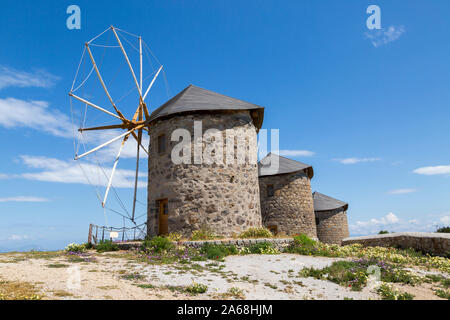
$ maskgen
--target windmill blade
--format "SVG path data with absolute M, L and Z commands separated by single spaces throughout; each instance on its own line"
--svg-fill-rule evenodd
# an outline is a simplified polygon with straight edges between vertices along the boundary
M 133 206 L 132 211 L 132 216 L 131 220 L 134 222 L 135 211 L 136 205 L 137 187 L 138 183 L 139 165 L 139 161 L 140 147 L 142 136 L 142 129 L 139 129 L 138 132 L 137 154 L 136 163 L 135 183 L 134 188 Z
M 114 164 L 112 170 L 105 193 L 104 198 L 102 203 L 102 207 L 105 207 L 106 202 L 110 188 L 111 187 L 114 174 L 122 151 L 125 143 L 129 136 L 130 135 L 126 135 L 123 140 L 119 149 L 119 151 L 114 162 Z
M 124 119 L 113 113 L 94 104 L 76 95 L 71 92 L 69 92 L 69 96 L 70 96 L 92 107 L 98 110 L 102 111 L 106 113 L 123 121 Z
M 155 81 L 163 67 L 162 64 L 154 77 L 151 82 L 142 99 L 142 100 L 146 100 L 145 99 L 149 91 L 153 85 Z
M 109 99 L 117 114 L 124 120 L 125 120 L 125 118 L 123 114 L 118 110 L 113 101 L 111 96 L 108 91 L 101 75 L 89 46 L 87 42 L 85 45 L 89 54 L 89 56 L 92 62 L 94 68 L 103 88 Z
M 124 48 L 116 31 L 114 27 L 112 26 L 111 28 L 114 34 L 121 49 L 124 56 L 129 67 L 136 85 L 139 93 L 140 98 L 142 101 L 142 95 L 140 86 L 138 82 L 135 74 L 130 62 L 127 54 Z
M 139 50 L 140 60 L 140 91 L 142 95 L 143 74 L 143 59 L 142 50 L 142 39 L 143 38 L 139 37 L 139 46 L 140 52 Z
M 123 129 L 124 127 L 124 125 L 122 124 L 117 124 L 115 125 L 101 126 L 85 128 L 79 128 L 78 131 L 80 132 L 87 131 L 98 130 L 115 129 Z
M 75 160 L 77 160 L 83 157 L 100 149 L 118 140 L 128 134 L 132 133 L 134 130 L 139 129 L 143 126 L 141 125 L 126 132 L 104 143 L 103 144 L 88 151 L 79 156 L 77 156 L 76 155 Z

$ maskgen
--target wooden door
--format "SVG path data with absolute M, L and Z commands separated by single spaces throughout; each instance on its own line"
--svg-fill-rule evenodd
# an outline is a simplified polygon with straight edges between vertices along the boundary
M 159 235 L 164 235 L 168 234 L 168 214 L 169 216 L 168 207 L 168 199 L 162 199 L 164 200 L 159 200 Z

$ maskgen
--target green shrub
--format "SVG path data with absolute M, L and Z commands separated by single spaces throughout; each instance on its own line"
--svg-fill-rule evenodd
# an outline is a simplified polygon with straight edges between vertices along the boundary
M 206 292 L 208 288 L 207 285 L 197 283 L 193 283 L 193 284 L 187 287 L 186 286 L 186 291 L 190 293 L 195 295 L 197 294 L 204 293 Z
M 268 242 L 260 242 L 262 243 L 257 243 L 250 246 L 249 249 L 250 253 L 257 254 L 276 254 L 280 252 L 275 248 L 274 247 L 272 243 Z
M 294 242 L 290 246 L 285 249 L 285 252 L 301 254 L 301 255 L 328 256 L 333 256 L 333 252 L 329 250 L 325 250 L 325 247 L 321 245 L 317 242 L 305 235 L 306 234 L 301 234 L 294 237 Z
M 91 249 L 95 246 L 90 242 L 88 242 L 84 244 L 85 248 L 87 249 Z
M 408 284 L 412 286 L 421 282 L 422 282 L 421 278 L 420 277 L 413 274 L 412 273 L 402 269 L 394 267 L 391 267 L 387 270 L 382 272 L 381 276 L 381 280 L 385 282 L 400 283 Z
M 355 291 L 360 291 L 367 281 L 367 275 L 364 269 L 358 268 L 358 264 L 354 262 L 348 261 L 338 261 L 333 263 L 328 267 L 321 269 L 309 268 L 305 268 L 300 271 L 300 275 L 304 277 L 312 277 L 318 279 L 325 279 L 333 282 L 350 288 Z
M 71 243 L 67 245 L 65 249 L 66 252 L 80 253 L 86 251 L 86 247 L 85 244 L 83 244 Z
M 440 227 L 435 231 L 438 233 L 450 233 L 450 226 L 446 226 L 448 227 Z
M 298 246 L 311 247 L 315 247 L 317 243 L 317 242 L 307 236 L 308 235 L 303 234 L 299 234 L 301 235 L 294 236 L 294 243 Z
M 389 231 L 385 230 L 380 230 L 378 233 L 379 235 L 384 234 L 389 234 Z
M 383 300 L 411 300 L 415 297 L 414 296 L 408 293 L 402 293 L 397 290 L 390 285 L 385 283 L 384 283 L 380 285 L 380 286 L 377 290 L 377 291 L 381 296 Z
M 243 239 L 250 238 L 272 238 L 273 236 L 272 232 L 269 230 L 265 228 L 261 227 L 260 228 L 256 227 L 252 227 L 243 232 L 239 235 L 239 238 Z
M 450 300 L 450 290 L 446 289 L 444 290 L 439 288 L 435 290 L 435 294 L 439 297 L 449 300 Z
M 208 240 L 213 240 L 219 238 L 214 232 L 205 227 L 202 227 L 201 229 L 193 231 L 191 236 L 191 240 L 193 241 Z
M 181 241 L 182 237 L 182 234 L 178 232 L 172 232 L 174 233 L 170 233 L 165 237 L 168 239 L 173 242 L 177 242 Z
M 112 241 L 110 240 L 104 240 L 95 245 L 95 249 L 99 252 L 118 251 L 119 249 L 118 245 Z
M 154 253 L 158 253 L 167 252 L 174 248 L 175 246 L 168 238 L 160 236 L 156 236 L 152 238 L 144 240 L 142 244 L 142 249 L 147 250 L 153 251 Z
M 219 245 L 207 243 L 206 242 L 200 250 L 201 253 L 205 254 L 206 258 L 208 259 L 219 260 L 223 260 L 224 257 L 230 255 L 234 255 L 238 254 L 238 251 L 235 246 L 231 245 L 225 245 L 221 244 Z

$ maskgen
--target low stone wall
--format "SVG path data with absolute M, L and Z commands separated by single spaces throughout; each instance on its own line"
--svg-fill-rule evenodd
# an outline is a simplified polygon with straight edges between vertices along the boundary
M 293 238 L 273 238 L 275 239 L 267 238 L 261 239 L 241 239 L 221 240 L 199 241 L 186 241 L 182 244 L 187 247 L 199 248 L 200 247 L 207 243 L 221 245 L 219 244 L 228 245 L 233 245 L 238 248 L 247 247 L 257 243 L 268 242 L 273 243 L 274 247 L 280 250 L 284 248 L 293 242 Z
M 198 248 L 202 247 L 204 244 L 209 243 L 214 244 L 233 245 L 238 248 L 251 246 L 253 244 L 264 242 L 268 242 L 273 243 L 274 247 L 280 250 L 286 247 L 293 242 L 293 238 L 276 238 L 272 239 L 268 238 L 266 239 L 242 239 L 220 240 L 196 241 L 183 241 L 182 244 L 187 247 Z M 127 250 L 136 249 L 140 248 L 142 242 L 135 241 L 137 242 L 129 242 L 117 243 L 121 250 Z
M 346 245 L 350 244 L 359 243 L 365 246 L 380 246 L 385 247 L 394 246 L 406 249 L 406 248 L 410 248 L 427 253 L 439 255 L 446 255 L 450 250 L 450 234 L 440 233 L 405 232 L 403 233 L 396 233 L 379 235 L 355 237 L 346 238 L 342 241 L 342 245 Z

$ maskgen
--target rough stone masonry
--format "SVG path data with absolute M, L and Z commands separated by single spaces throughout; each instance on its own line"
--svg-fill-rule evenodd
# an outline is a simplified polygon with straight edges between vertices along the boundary
M 243 164 L 211 163 L 193 164 L 194 150 L 197 144 L 201 144 L 201 151 L 206 147 L 205 141 L 194 141 L 194 121 L 201 121 L 203 131 L 213 128 L 218 130 L 222 136 L 226 146 L 226 133 L 233 133 L 238 137 L 246 137 L 247 153 L 257 153 L 257 143 L 256 130 L 248 110 L 222 113 L 220 112 L 212 114 L 196 114 L 176 116 L 169 119 L 155 122 L 150 129 L 150 136 L 155 137 L 163 135 L 170 138 L 164 152 L 158 152 L 157 143 L 151 143 L 149 150 L 149 166 L 148 203 L 150 207 L 148 219 L 148 235 L 158 235 L 158 200 L 167 198 L 169 215 L 168 220 L 168 232 L 180 232 L 186 235 L 190 235 L 192 231 L 203 228 L 207 228 L 220 235 L 227 236 L 237 234 L 251 227 L 261 227 L 261 216 L 260 207 L 257 163 L 247 158 Z M 171 132 L 178 128 L 184 128 L 190 130 L 193 143 L 191 147 L 192 164 L 174 164 L 171 158 L 171 150 L 178 141 L 170 141 Z

